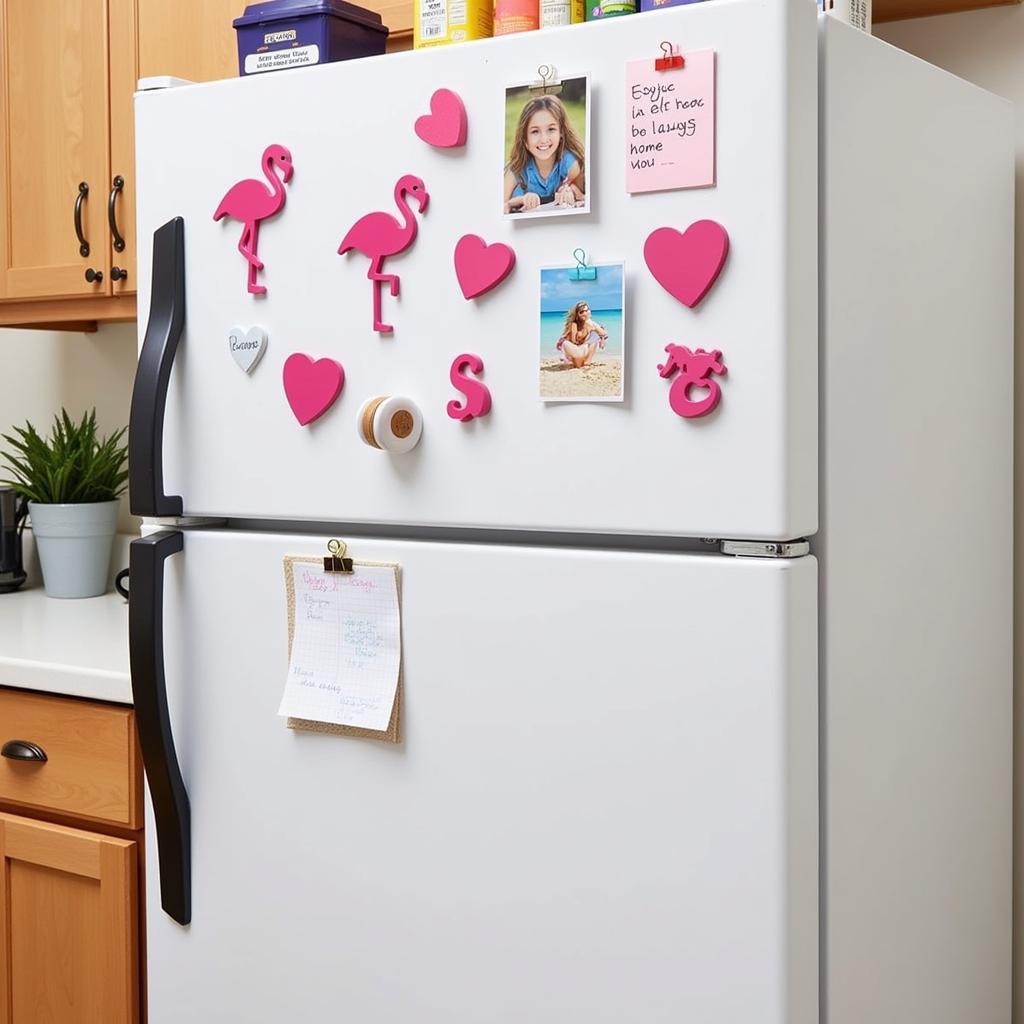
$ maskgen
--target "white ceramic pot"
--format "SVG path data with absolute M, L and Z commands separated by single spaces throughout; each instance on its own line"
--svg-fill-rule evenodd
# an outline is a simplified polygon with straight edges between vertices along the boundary
M 45 590 L 48 596 L 58 598 L 84 598 L 102 595 L 108 588 L 113 541 L 118 517 L 119 500 L 105 502 L 76 504 L 51 504 L 29 503 L 32 529 L 40 560 Z

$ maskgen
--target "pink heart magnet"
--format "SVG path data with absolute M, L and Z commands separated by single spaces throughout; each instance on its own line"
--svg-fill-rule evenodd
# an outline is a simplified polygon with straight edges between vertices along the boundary
M 701 220 L 693 223 L 682 233 L 671 227 L 659 227 L 649 235 L 644 246 L 644 258 L 651 273 L 666 291 L 692 309 L 702 300 L 716 280 L 724 264 L 729 248 L 729 239 L 725 228 L 713 220 Z
M 294 352 L 285 362 L 283 372 L 283 385 L 288 402 L 298 422 L 304 426 L 321 416 L 335 401 L 343 388 L 345 376 L 343 366 L 334 360 L 325 358 L 314 361 L 309 355 Z
M 461 98 L 449 89 L 438 89 L 433 93 L 430 103 L 431 113 L 417 118 L 414 128 L 416 135 L 425 142 L 438 148 L 452 148 L 464 145 L 466 141 L 468 126 L 465 108 Z
M 515 263 L 515 254 L 511 247 L 502 243 L 487 244 L 480 236 L 468 234 L 459 238 L 454 251 L 454 260 L 457 279 L 464 296 L 468 300 L 485 293 L 500 284 L 511 271 Z

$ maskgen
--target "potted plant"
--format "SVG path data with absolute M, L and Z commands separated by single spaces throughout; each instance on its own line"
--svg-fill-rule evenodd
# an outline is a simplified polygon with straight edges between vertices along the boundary
M 127 427 L 107 437 L 98 438 L 95 409 L 84 415 L 80 423 L 74 422 L 62 408 L 48 439 L 41 436 L 29 421 L 24 428 L 13 428 L 16 436 L 2 435 L 9 448 L 3 455 L 12 478 L 5 481 L 28 499 L 30 517 L 47 596 L 65 598 L 96 597 L 106 591 L 119 506 L 118 496 L 125 490 L 127 447 L 121 443 Z

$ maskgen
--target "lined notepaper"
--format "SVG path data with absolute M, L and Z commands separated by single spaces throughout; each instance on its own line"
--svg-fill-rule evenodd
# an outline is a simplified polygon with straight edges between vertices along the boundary
M 289 566 L 294 594 L 294 631 L 287 682 L 278 715 L 380 731 L 387 730 L 396 696 L 401 662 L 400 611 L 397 566 L 356 564 L 353 575 L 326 573 L 314 562 L 292 561 Z

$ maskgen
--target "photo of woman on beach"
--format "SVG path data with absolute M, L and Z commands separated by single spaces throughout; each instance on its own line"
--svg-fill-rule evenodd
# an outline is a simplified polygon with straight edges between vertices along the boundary
M 596 280 L 576 280 L 573 275 L 577 267 L 555 267 L 541 269 L 540 396 L 543 401 L 621 401 L 623 397 L 624 335 L 623 324 L 624 299 L 623 264 L 600 264 L 590 268 L 596 271 Z
M 538 94 L 528 86 L 516 86 L 506 90 L 505 162 L 503 185 L 503 214 L 514 217 L 589 212 L 586 178 L 588 138 L 589 80 L 586 76 L 562 81 L 559 95 L 551 93 Z

